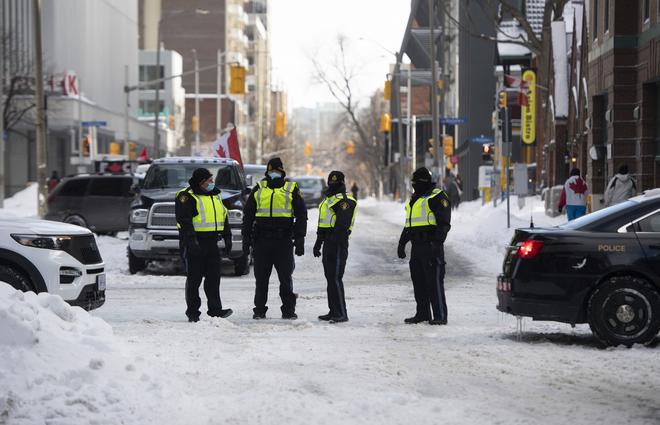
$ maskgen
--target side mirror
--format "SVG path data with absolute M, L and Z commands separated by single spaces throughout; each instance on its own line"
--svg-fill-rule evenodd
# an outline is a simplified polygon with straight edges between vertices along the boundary
M 130 188 L 129 192 L 130 194 L 135 195 L 140 193 L 140 183 L 134 183 Z
M 249 187 L 246 187 L 243 192 L 245 196 L 246 195 L 250 195 L 252 191 L 253 190 Z

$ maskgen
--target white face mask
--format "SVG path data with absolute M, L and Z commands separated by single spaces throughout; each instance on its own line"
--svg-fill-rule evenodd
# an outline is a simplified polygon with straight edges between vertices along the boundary
M 272 171 L 268 173 L 268 177 L 272 179 L 277 179 L 282 177 L 282 176 L 279 172 L 273 171 Z

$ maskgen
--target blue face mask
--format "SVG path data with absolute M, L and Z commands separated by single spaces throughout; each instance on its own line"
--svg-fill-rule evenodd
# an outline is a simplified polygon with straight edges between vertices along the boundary
M 273 171 L 268 173 L 268 177 L 270 177 L 272 179 L 277 179 L 282 177 L 282 176 L 279 172 Z
M 206 186 L 206 191 L 209 192 L 211 191 L 215 188 L 215 184 L 212 182 L 210 183 Z

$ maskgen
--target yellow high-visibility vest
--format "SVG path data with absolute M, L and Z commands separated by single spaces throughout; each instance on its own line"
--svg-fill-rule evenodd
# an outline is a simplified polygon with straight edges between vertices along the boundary
M 332 207 L 342 200 L 344 199 L 344 194 L 337 194 L 329 197 L 325 197 L 319 205 L 319 215 L 318 228 L 334 228 L 336 220 L 336 215 Z M 349 230 L 352 230 L 355 218 L 357 207 L 357 202 L 351 195 L 346 195 L 346 198 L 356 202 L 356 207 L 353 211 L 353 216 Z
M 223 232 L 224 226 L 228 213 L 227 209 L 223 203 L 220 194 L 214 195 L 197 195 L 187 189 L 186 188 L 176 193 L 177 199 L 180 193 L 184 192 L 195 200 L 198 213 L 192 220 L 193 227 L 196 232 Z M 180 228 L 178 221 L 177 228 Z
M 293 192 L 297 185 L 295 182 L 288 182 L 282 187 L 273 189 L 268 187 L 266 181 L 259 181 L 259 188 L 255 194 L 255 199 L 257 206 L 256 217 L 282 217 L 289 218 L 293 217 Z
M 437 225 L 436 217 L 429 207 L 429 200 L 441 194 L 446 194 L 440 189 L 435 188 L 430 195 L 418 198 L 411 209 L 410 202 L 405 203 L 406 215 L 405 227 L 417 227 Z

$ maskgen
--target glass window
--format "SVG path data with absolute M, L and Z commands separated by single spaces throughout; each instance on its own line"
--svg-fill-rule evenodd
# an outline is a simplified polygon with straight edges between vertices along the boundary
M 89 179 L 74 179 L 66 182 L 62 188 L 59 193 L 60 196 L 74 196 L 81 197 L 85 195 L 89 181 Z
M 207 169 L 216 176 L 215 185 L 221 189 L 242 190 L 243 188 L 240 178 L 234 166 L 223 164 L 155 164 L 150 167 L 145 178 L 143 186 L 144 189 L 158 189 L 162 188 L 181 189 L 188 187 L 189 185 L 188 181 L 195 169 L 202 167 Z
M 320 179 L 298 179 L 300 180 L 295 180 L 300 188 L 300 189 L 317 190 L 321 190 L 322 188 L 322 184 Z
M 609 29 L 609 2 L 610 4 L 609 0 L 604 0 L 604 30 L 606 33 Z
M 139 100 L 139 110 L 140 114 L 154 114 L 156 111 L 156 105 L 155 100 Z M 162 113 L 164 110 L 164 101 L 159 99 L 159 113 Z
M 657 212 L 652 215 L 638 222 L 639 230 L 641 232 L 660 232 L 660 212 Z
M 598 35 L 598 20 L 599 14 L 598 12 L 599 0 L 594 0 L 593 6 L 593 26 L 592 24 L 593 30 L 593 40 L 597 39 Z
M 123 184 L 125 179 L 115 178 L 97 178 L 93 179 L 90 187 L 90 196 L 96 196 L 119 197 L 123 196 Z
M 145 82 L 158 79 L 160 78 L 164 78 L 164 66 L 160 65 L 160 72 L 157 72 L 157 66 L 153 65 L 140 65 L 139 70 L 139 82 Z M 150 89 L 155 89 L 158 84 L 153 84 L 148 87 Z M 160 89 L 164 89 L 164 81 L 159 84 Z
M 592 224 L 597 221 L 607 217 L 607 216 L 618 212 L 638 204 L 634 201 L 628 200 L 596 211 L 592 213 L 588 214 L 559 226 L 559 228 L 569 230 L 579 230 L 582 228 Z

